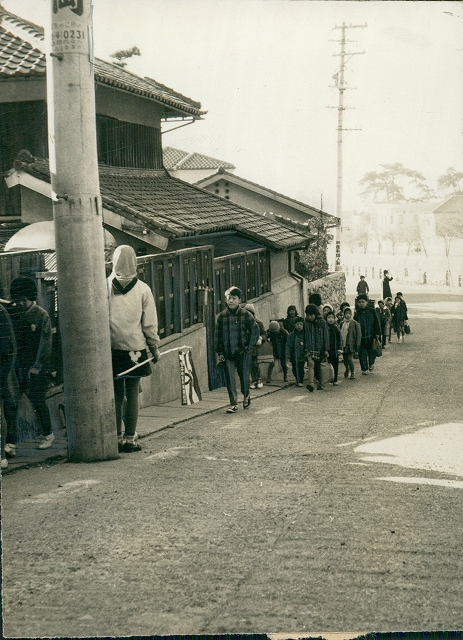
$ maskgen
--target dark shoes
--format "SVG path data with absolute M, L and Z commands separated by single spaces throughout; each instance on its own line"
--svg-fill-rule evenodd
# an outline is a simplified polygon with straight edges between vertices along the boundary
M 250 404 L 251 404 L 251 400 L 250 395 L 249 395 L 245 397 L 243 401 L 243 408 L 245 409 L 249 408 Z
M 128 453 L 136 452 L 141 450 L 141 446 L 137 444 L 130 442 L 125 442 L 125 443 L 122 450 L 123 452 Z
M 310 391 L 308 392 L 312 392 L 314 391 L 314 387 L 313 384 L 309 384 L 305 387 Z

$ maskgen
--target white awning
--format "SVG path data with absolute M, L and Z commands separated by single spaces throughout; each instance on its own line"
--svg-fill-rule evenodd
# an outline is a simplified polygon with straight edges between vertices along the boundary
M 4 251 L 39 250 L 55 250 L 55 230 L 53 221 L 42 221 L 34 223 L 22 228 L 9 239 L 5 246 Z M 105 229 L 104 231 L 105 247 L 105 251 L 112 251 L 116 248 L 117 244 L 113 235 Z

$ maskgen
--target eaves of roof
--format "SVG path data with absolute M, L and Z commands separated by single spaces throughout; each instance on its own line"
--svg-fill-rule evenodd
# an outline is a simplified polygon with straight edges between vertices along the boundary
M 44 47 L 44 29 L 7 11 L 0 4 L 0 79 L 11 79 L 46 75 L 46 61 Z M 111 86 L 119 90 L 125 91 L 162 104 L 167 108 L 165 117 L 177 117 L 188 116 L 198 118 L 208 112 L 201 110 L 201 104 L 149 78 L 142 78 L 114 64 L 96 58 L 94 65 L 95 81 L 100 84 Z
M 238 186 L 241 186 L 261 195 L 271 198 L 280 203 L 285 204 L 314 217 L 320 217 L 321 214 L 333 218 L 333 224 L 339 219 L 321 210 L 299 201 L 279 193 L 273 190 L 226 171 L 225 172 L 217 173 L 202 179 L 195 183 L 198 188 L 204 188 L 216 182 L 217 180 L 224 179 Z
M 178 238 L 224 231 L 236 231 L 277 251 L 299 248 L 307 245 L 312 237 L 307 229 L 298 229 L 269 218 L 216 196 L 178 179 L 172 177 L 165 171 L 161 171 L 100 166 L 99 170 L 101 195 L 104 207 L 124 217 L 141 222 L 152 230 L 172 238 Z M 36 158 L 33 163 L 24 165 L 21 170 L 37 178 L 50 182 L 48 161 Z
M 442 203 L 436 208 L 432 210 L 436 214 L 451 213 L 456 214 L 454 213 L 463 214 L 463 194 L 454 194 L 450 196 Z

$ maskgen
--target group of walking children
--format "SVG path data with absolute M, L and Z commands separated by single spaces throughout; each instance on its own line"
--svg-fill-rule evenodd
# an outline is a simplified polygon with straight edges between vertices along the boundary
M 344 378 L 355 380 L 355 359 L 359 362 L 362 375 L 373 373 L 378 352 L 390 342 L 392 329 L 396 332 L 399 342 L 403 342 L 403 336 L 408 323 L 407 308 L 402 294 L 398 293 L 393 304 L 391 296 L 379 302 L 375 309 L 374 302 L 368 298 L 368 284 L 362 280 L 362 287 L 367 292 L 358 294 L 353 310 L 347 301 L 342 303 L 337 314 L 330 304 L 322 305 L 320 294 L 311 294 L 304 317 L 300 316 L 295 305 L 289 305 L 285 318 L 271 320 L 266 331 L 262 321 L 257 318 L 254 305 L 241 303 L 242 294 L 239 288 L 231 287 L 226 293 L 227 308 L 217 316 L 215 339 L 216 350 L 220 364 L 224 366 L 225 378 L 230 401 L 229 414 L 238 411 L 238 403 L 235 373 L 239 376 L 243 398 L 243 408 L 247 409 L 251 404 L 250 389 L 263 387 L 264 382 L 259 361 L 260 346 L 267 341 L 271 344 L 273 359 L 268 365 L 265 381 L 269 384 L 276 365 L 282 369 L 284 382 L 288 382 L 288 362 L 291 367 L 297 386 L 302 387 L 306 378 L 306 388 L 311 392 L 325 388 L 322 367 L 328 362 L 332 368 L 330 383 L 334 386 L 338 386 L 339 362 L 344 364 Z

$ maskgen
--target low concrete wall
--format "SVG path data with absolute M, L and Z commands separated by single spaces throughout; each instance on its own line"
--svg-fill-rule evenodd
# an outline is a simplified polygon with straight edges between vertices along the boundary
M 322 300 L 322 304 L 329 303 L 336 309 L 338 309 L 341 303 L 346 300 L 346 282 L 345 273 L 342 271 L 337 271 L 322 278 L 309 283 L 308 286 L 308 295 L 315 293 L 319 293 Z
M 180 368 L 177 350 L 160 358 L 159 362 L 154 366 L 152 375 L 141 380 L 141 389 L 139 407 L 143 407 L 163 404 L 181 398 Z M 177 349 L 181 346 L 186 345 L 192 347 L 191 352 L 201 391 L 208 391 L 208 385 L 206 330 L 203 324 L 197 324 L 180 334 L 176 334 L 161 341 L 160 349 L 161 353 L 170 349 Z
M 263 322 L 267 330 L 270 320 L 282 318 L 286 317 L 287 307 L 294 304 L 299 313 L 303 313 L 304 299 L 304 292 L 301 285 L 301 282 L 288 275 L 272 282 L 272 292 L 264 295 L 258 299 L 248 301 L 255 305 L 256 313 L 256 317 Z

